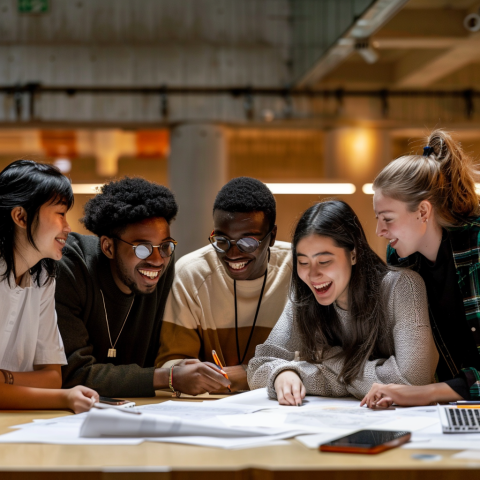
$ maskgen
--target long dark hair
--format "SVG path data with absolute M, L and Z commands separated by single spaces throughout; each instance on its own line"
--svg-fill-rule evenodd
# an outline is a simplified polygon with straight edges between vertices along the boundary
M 29 243 L 37 249 L 33 236 L 38 225 L 38 218 L 40 207 L 46 203 L 55 204 L 65 202 L 69 210 L 73 204 L 74 199 L 70 181 L 54 166 L 47 164 L 39 163 L 29 160 L 17 160 L 6 167 L 0 174 L 0 258 L 6 263 L 6 270 L 0 273 L 0 279 L 9 281 L 11 273 L 15 271 L 14 253 L 15 239 L 15 230 L 11 212 L 16 207 L 23 207 L 27 215 L 27 221 L 26 232 Z M 36 284 L 40 286 L 40 277 L 43 270 L 47 275 L 45 283 L 48 283 L 55 274 L 55 260 L 44 258 L 29 270 Z
M 360 374 L 368 358 L 385 355 L 381 343 L 385 315 L 380 293 L 382 279 L 389 269 L 376 253 L 369 246 L 363 229 L 355 213 L 349 205 L 342 201 L 335 200 L 318 203 L 306 210 L 296 226 L 292 244 L 293 256 L 293 271 L 290 295 L 293 303 L 294 320 L 299 330 L 303 346 L 302 357 L 314 364 L 331 357 L 330 349 L 335 346 L 341 346 L 344 363 L 339 379 L 349 385 Z M 338 247 L 344 248 L 346 252 L 356 251 L 356 264 L 352 266 L 352 273 L 348 287 L 348 302 L 350 338 L 346 339 L 342 333 L 341 326 L 333 305 L 325 306 L 318 303 L 311 290 L 298 276 L 296 251 L 299 240 L 311 235 L 318 235 L 331 238 Z

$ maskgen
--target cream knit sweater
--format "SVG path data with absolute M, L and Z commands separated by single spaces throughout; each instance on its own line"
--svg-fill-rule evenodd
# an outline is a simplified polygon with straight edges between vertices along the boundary
M 384 340 L 384 347 L 389 353 L 388 357 L 366 361 L 362 376 L 356 379 L 349 385 L 344 384 L 338 377 L 343 365 L 342 357 L 336 357 L 314 364 L 297 359 L 301 346 L 299 333 L 293 320 L 292 303 L 288 302 L 280 318 L 265 343 L 257 346 L 255 356 L 249 363 L 247 372 L 250 389 L 267 387 L 270 398 L 276 398 L 274 386 L 275 379 L 282 371 L 293 370 L 298 374 L 306 388 L 307 394 L 313 395 L 342 397 L 352 395 L 360 399 L 368 392 L 374 382 L 386 384 L 391 383 L 411 385 L 424 385 L 432 382 L 438 360 L 438 355 L 431 332 L 425 286 L 422 279 L 417 273 L 407 270 L 389 271 L 382 281 L 381 294 L 385 297 L 386 313 L 386 322 Z M 348 312 L 335 306 L 345 337 L 350 335 Z M 334 347 L 334 352 L 341 352 L 341 347 Z

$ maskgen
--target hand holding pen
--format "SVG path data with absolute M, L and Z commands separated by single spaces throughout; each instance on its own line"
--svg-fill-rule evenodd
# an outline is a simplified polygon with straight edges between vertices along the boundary
M 215 350 L 212 350 L 212 355 L 215 363 L 224 377 L 227 379 L 229 379 L 228 375 L 227 374 L 223 369 L 223 367 L 217 354 Z M 228 385 L 227 389 L 231 394 L 231 385 Z

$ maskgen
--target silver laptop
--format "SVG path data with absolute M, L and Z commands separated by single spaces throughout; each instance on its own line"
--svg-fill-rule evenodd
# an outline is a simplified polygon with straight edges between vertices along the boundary
M 439 406 L 437 407 L 442 427 L 443 433 L 480 433 L 480 408 L 458 408 L 454 406 Z

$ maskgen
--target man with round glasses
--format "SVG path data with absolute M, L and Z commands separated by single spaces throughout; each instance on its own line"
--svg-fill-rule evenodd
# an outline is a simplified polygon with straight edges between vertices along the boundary
M 210 245 L 182 257 L 176 264 L 176 274 L 166 306 L 156 366 L 173 369 L 175 378 L 174 389 L 181 392 L 188 386 L 196 386 L 195 393 L 199 394 L 208 391 L 225 391 L 223 384 L 210 384 L 208 389 L 202 384 L 200 375 L 187 377 L 177 366 L 187 359 L 197 359 L 211 365 L 214 361 L 212 350 L 216 352 L 229 378 L 232 391 L 248 389 L 245 369 L 248 362 L 254 355 L 256 346 L 264 342 L 280 316 L 286 303 L 292 268 L 289 242 L 276 242 L 276 202 L 270 190 L 261 181 L 247 177 L 239 177 L 228 182 L 220 191 L 215 200 L 213 210 L 213 230 L 208 238 Z
M 74 233 L 69 235 L 57 276 L 56 301 L 59 328 L 64 342 L 68 363 L 63 369 L 64 387 L 82 384 L 93 388 L 101 395 L 112 397 L 131 397 L 154 396 L 156 389 L 169 388 L 169 369 L 155 369 L 154 362 L 159 346 L 159 340 L 165 305 L 174 275 L 174 251 L 177 242 L 170 236 L 170 224 L 176 215 L 178 209 L 174 196 L 166 187 L 149 182 L 142 178 L 126 178 L 105 185 L 99 194 L 87 202 L 82 223 L 96 236 L 87 236 Z M 189 365 L 180 367 L 189 370 L 200 367 Z

